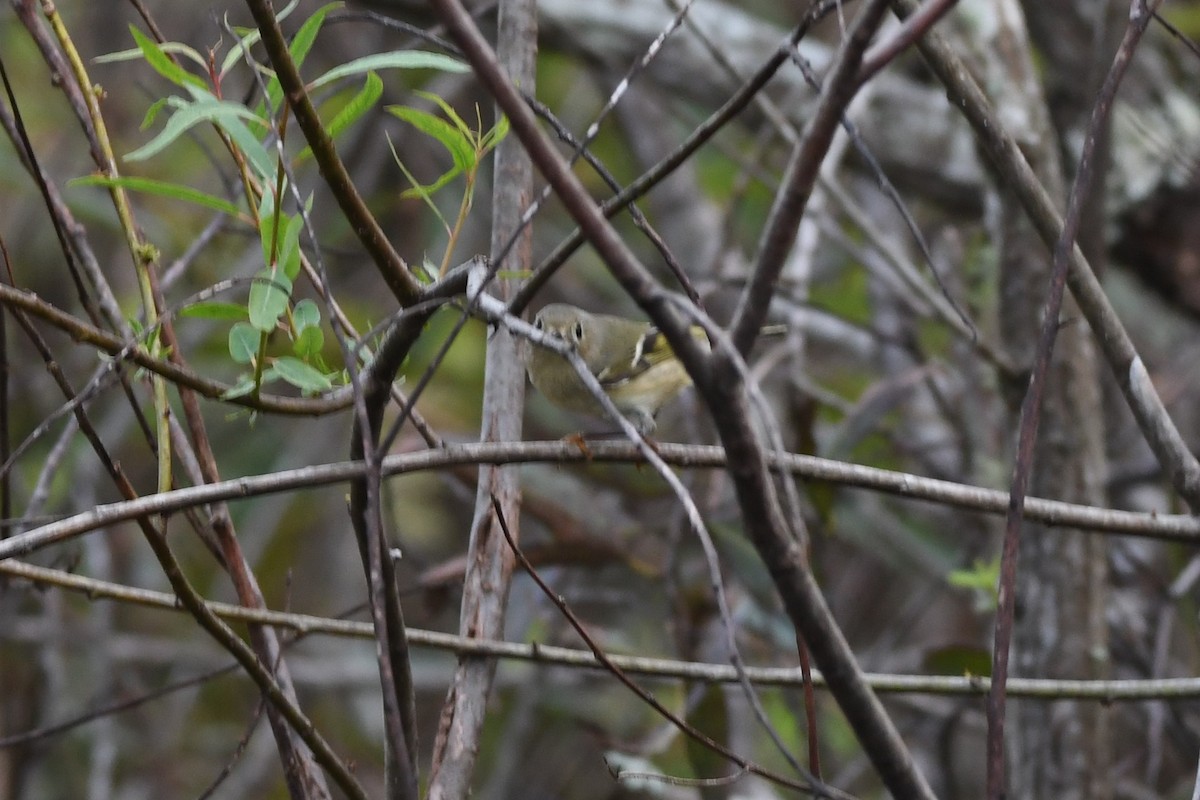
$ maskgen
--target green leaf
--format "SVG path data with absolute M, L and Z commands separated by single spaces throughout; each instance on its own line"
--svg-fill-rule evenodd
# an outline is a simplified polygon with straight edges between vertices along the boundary
M 970 569 L 960 569 L 951 571 L 947 577 L 948 582 L 951 586 L 989 591 L 995 591 L 999 577 L 999 558 L 987 562 L 977 559 Z
M 207 61 L 193 48 L 179 42 L 167 42 L 159 45 L 162 52 L 169 54 L 177 54 L 185 57 L 192 61 L 200 70 L 207 70 Z M 122 62 L 143 59 L 143 51 L 138 47 L 128 49 L 94 57 L 93 62 L 98 64 Z
M 419 109 L 403 106 L 389 106 L 385 109 L 394 116 L 412 125 L 422 132 L 440 142 L 451 154 L 456 172 L 462 172 L 475 164 L 475 148 L 473 142 L 457 128 L 436 115 Z
M 290 280 L 294 280 L 301 269 L 299 238 L 304 222 L 303 217 L 299 214 L 288 218 L 288 224 L 282 236 L 279 265 Z
M 335 138 L 372 108 L 382 94 L 383 88 L 383 82 L 375 72 L 369 72 L 364 86 L 347 105 L 342 108 L 327 125 L 327 130 L 331 138 Z M 312 156 L 311 148 L 306 146 L 296 158 L 298 163 Z
M 280 268 L 289 279 L 295 279 L 300 267 L 299 236 L 303 226 L 303 218 L 298 214 L 294 216 L 276 212 L 273 196 L 269 193 L 264 193 L 259 211 L 261 241 L 264 265 Z M 277 230 L 278 225 L 284 226 Z
M 261 336 L 260 332 L 246 322 L 237 322 L 231 327 L 228 337 L 228 347 L 230 355 L 234 362 L 242 364 L 249 364 L 253 362 L 257 354 Z
M 324 345 L 324 334 L 319 326 L 309 326 L 300 331 L 293 344 L 293 352 L 298 356 L 305 359 L 314 357 L 320 353 Z
M 280 271 L 262 270 L 255 277 L 250 290 L 248 306 L 250 324 L 260 332 L 267 333 L 274 329 L 277 321 L 287 308 L 292 286 L 291 280 Z
M 344 4 L 340 2 L 333 2 L 319 8 L 303 23 L 293 38 L 289 48 L 290 54 L 297 67 L 301 66 L 313 45 L 327 14 L 335 8 L 339 8 Z
M 474 131 L 469 124 L 465 122 L 457 112 L 447 101 L 437 94 L 425 91 L 417 90 L 416 94 L 439 106 L 444 114 L 450 119 L 461 134 L 469 140 L 473 139 L 474 135 Z
M 236 205 L 226 200 L 183 185 L 140 177 L 126 177 L 110 178 L 103 176 L 87 176 L 71 180 L 69 185 L 89 185 L 126 188 L 132 190 L 192 203 L 237 217 L 240 212 Z
M 385 132 L 391 154 L 395 163 L 408 181 L 412 184 L 412 188 L 401 193 L 402 197 L 418 196 L 425 203 L 448 233 L 451 229 L 440 209 L 430 196 L 429 190 L 420 183 L 403 162 L 396 150 L 390 135 Z M 456 167 L 434 183 L 439 186 L 443 184 L 459 172 Z M 432 274 L 437 274 L 436 268 Z
M 199 100 L 184 106 L 176 111 L 160 133 L 149 142 L 125 157 L 127 161 L 143 160 L 155 155 L 192 127 L 202 122 L 210 122 L 221 125 L 225 128 L 224 122 L 233 122 L 239 124 L 238 118 L 257 120 L 253 113 L 239 104 L 210 98 L 203 100 Z
M 225 117 L 216 121 L 241 151 L 256 172 L 259 178 L 266 184 L 274 184 L 277 167 L 277 159 L 265 148 L 261 142 L 240 119 L 232 117 Z
M 510 130 L 510 122 L 506 115 L 502 115 L 494 127 L 484 134 L 481 140 L 481 149 L 485 152 L 489 152 L 506 138 Z
M 165 97 L 154 102 L 148 109 L 138 130 L 148 130 L 154 123 L 162 109 L 170 102 L 171 98 Z
M 313 299 L 305 298 L 296 303 L 292 311 L 292 322 L 294 330 L 298 333 L 312 327 L 319 326 L 321 318 L 321 309 Z
M 186 318 L 225 320 L 245 320 L 247 316 L 247 310 L 244 306 L 234 303 L 209 301 L 195 303 L 185 307 L 180 312 L 180 316 Z
M 332 388 L 332 383 L 327 376 L 315 368 L 299 359 L 287 356 L 276 358 L 273 363 L 274 370 L 283 380 L 305 392 L 321 392 Z
M 224 400 L 231 400 L 248 395 L 256 389 L 256 385 L 252 377 L 246 376 L 242 376 L 235 385 L 221 394 L 220 398 Z
M 386 69 L 406 69 L 427 68 L 456 73 L 464 73 L 469 71 L 469 67 L 459 60 L 437 53 L 414 50 L 375 54 L 358 58 L 334 68 L 312 82 L 308 88 L 312 90 L 348 76 Z
M 190 85 L 201 88 L 206 88 L 206 83 L 198 77 L 186 71 L 172 60 L 157 43 L 145 35 L 135 25 L 130 25 L 130 30 L 142 54 L 150 66 L 166 79 L 181 87 Z

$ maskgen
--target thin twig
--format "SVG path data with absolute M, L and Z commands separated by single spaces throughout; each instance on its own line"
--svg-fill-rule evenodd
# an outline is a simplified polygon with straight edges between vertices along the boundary
M 1200 698 L 1200 677 L 1179 678 L 1103 680 L 1009 679 L 1008 695 L 1048 701 L 1085 700 L 1104 703 Z M 409 640 L 412 645 L 453 653 L 502 658 L 570 668 L 604 669 L 591 651 L 532 643 L 495 641 L 419 629 L 408 628 Z M 95 598 L 105 599 L 185 614 L 174 595 L 107 582 L 10 559 L 0 562 L 0 572 L 42 586 L 51 586 Z M 306 634 L 373 640 L 376 634 L 371 623 L 293 613 L 258 610 L 228 603 L 206 602 L 214 614 L 228 621 L 271 625 Z M 984 697 L 990 681 L 984 676 L 917 675 L 866 673 L 866 678 L 874 690 L 883 693 Z M 608 654 L 608 659 L 628 673 L 655 678 L 733 684 L 740 679 L 732 665 Z M 744 672 L 756 685 L 797 688 L 807 681 L 801 669 L 747 666 Z M 827 685 L 819 670 L 811 675 L 812 684 L 821 689 Z
M 1042 319 L 1032 377 L 1021 408 L 1018 444 L 1013 471 L 1010 506 L 1007 515 L 1001 558 L 992 665 L 993 689 L 988 695 L 987 772 L 987 796 L 992 800 L 1001 800 L 1005 795 L 1005 691 L 1015 610 L 1015 595 L 1018 549 L 1024 517 L 1023 509 L 1033 465 L 1042 405 L 1052 354 L 1060 326 L 1060 314 L 1077 233 L 1094 175 L 1094 158 L 1118 88 L 1130 63 L 1139 40 L 1152 19 L 1151 10 L 1161 0 L 1132 0 L 1129 24 L 1093 107 L 1061 232 L 1055 245 L 1051 281 Z

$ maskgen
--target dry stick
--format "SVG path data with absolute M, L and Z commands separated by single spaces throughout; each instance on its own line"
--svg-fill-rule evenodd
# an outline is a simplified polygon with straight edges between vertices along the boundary
M 80 303 L 94 324 L 100 325 L 101 314 L 84 283 L 76 253 L 87 253 L 78 259 L 86 262 L 83 266 L 95 284 L 107 287 L 102 279 L 97 280 L 100 270 L 94 256 L 79 233 L 83 228 L 70 216 L 70 212 L 56 188 L 42 169 L 24 122 L 3 58 L 0 58 L 0 75 L 9 103 L 8 109 L 0 107 L 0 120 L 13 143 L 21 163 L 34 180 L 46 205 L 68 271 Z M 103 308 L 106 322 L 115 328 L 114 320 L 121 320 L 120 310 L 110 292 L 102 292 Z M 59 85 L 75 87 L 75 82 L 62 80 Z
M 1189 36 L 1185 34 L 1177 27 L 1163 16 L 1156 9 L 1152 12 L 1156 21 L 1160 23 L 1165 29 L 1195 56 L 1200 58 L 1200 45 L 1193 39 Z
M 490 638 L 503 636 L 514 562 L 511 552 L 496 534 L 497 518 L 519 520 L 521 504 L 520 472 L 512 466 L 490 465 L 478 470 L 459 618 L 459 633 Z M 428 791 L 429 800 L 456 800 L 470 793 L 496 669 L 495 659 L 459 658 L 440 718 Z M 532 259 L 533 241 L 530 221 L 537 210 L 532 163 L 515 138 L 507 136 L 496 148 L 493 158 L 492 214 L 489 251 L 492 256 L 487 277 L 495 277 L 503 263 L 508 269 L 525 270 Z M 485 360 L 485 383 L 481 410 L 480 441 L 513 441 L 521 438 L 525 388 L 523 357 L 524 342 L 507 330 L 499 329 L 488 338 Z M 537 8 L 535 0 L 500 0 L 497 21 L 497 52 L 506 69 L 528 93 L 536 91 Z M 517 288 L 517 280 L 491 280 L 490 293 L 500 304 L 509 301 Z M 486 291 L 479 285 L 474 292 Z
M 1098 141 L 1108 118 L 1117 89 L 1131 61 L 1138 42 L 1152 18 L 1146 0 L 1132 0 L 1129 24 L 1093 107 L 1075 179 L 1070 192 L 1062 230 L 1054 247 L 1052 277 L 1044 310 L 1032 377 L 1021 408 L 1018 448 L 1013 471 L 1010 506 L 1007 516 L 1000 568 L 998 606 L 995 625 L 991 691 L 988 696 L 987 771 L 987 796 L 993 800 L 1001 800 L 1005 795 L 1005 743 L 1004 736 L 1006 705 L 1005 690 L 1015 609 L 1015 589 L 1018 549 L 1023 517 L 1023 506 L 1029 483 L 1050 361 L 1060 325 L 1059 319 L 1070 261 L 1085 202 L 1095 173 L 1093 161 Z
M 931 305 L 935 315 L 966 340 L 988 363 L 993 364 L 1006 376 L 1015 374 L 1016 370 L 994 345 L 982 338 L 966 310 L 962 308 L 949 289 L 918 222 L 872 150 L 868 147 L 856 125 L 844 114 L 841 125 L 854 148 L 878 183 L 878 187 L 900 216 L 933 279 L 938 291 L 934 291 L 904 259 L 872 232 L 872 223 L 865 212 L 858 208 L 837 183 L 818 174 L 818 179 L 826 190 L 831 193 L 854 223 L 866 230 L 895 272 L 900 281 Z M 810 86 L 819 91 L 821 86 L 810 66 L 801 56 L 797 48 L 791 48 L 790 57 Z
M 601 124 L 621 100 L 632 84 L 652 63 L 666 42 L 679 28 L 695 0 L 685 0 L 665 27 L 648 45 L 640 58 L 628 68 L 586 130 L 581 140 L 577 140 L 546 111 L 558 133 L 573 149 L 570 160 L 572 164 L 582 156 L 592 166 L 611 189 L 618 192 L 620 188 L 615 179 L 590 153 L 588 149 L 598 135 Z M 668 268 L 682 289 L 695 304 L 701 305 L 701 298 L 687 274 L 668 247 L 635 204 L 631 202 L 627 204 L 633 223 L 643 232 L 659 252 Z M 552 187 L 546 186 L 527 212 L 527 219 L 552 195 Z M 539 113 L 546 108 L 526 91 L 531 107 Z
M 899 30 L 892 33 L 889 38 L 869 50 L 863 57 L 858 76 L 859 84 L 864 83 L 918 40 L 957 4 L 958 0 L 930 0 L 904 20 Z
M 808 783 L 801 783 L 769 771 L 745 758 L 706 735 L 669 710 L 651 694 L 632 681 L 595 641 L 561 596 L 555 593 L 545 582 L 520 549 L 510 533 L 507 522 L 497 501 L 493 498 L 493 505 L 500 530 L 516 558 L 546 596 L 559 610 L 582 639 L 598 662 L 628 688 L 682 732 L 706 747 L 727 758 L 744 770 L 764 777 L 783 786 L 808 791 L 819 797 L 849 798 L 847 794 L 810 778 Z
M 0 573 L 25 579 L 38 586 L 49 586 L 85 593 L 90 599 L 103 598 L 181 613 L 186 613 L 175 596 L 169 593 L 138 589 L 124 585 L 83 577 L 76 574 L 11 560 L 0 563 Z M 93 721 L 125 712 L 184 689 L 199 686 L 242 669 L 235 659 L 225 665 L 185 678 L 176 680 L 138 695 L 121 699 L 61 721 L 31 730 L 0 737 L 0 750 L 42 741 L 85 725 Z M 313 633 L 335 631 L 360 638 L 374 638 L 373 628 L 368 623 L 347 623 L 343 618 L 360 609 L 352 609 L 334 618 L 318 618 L 232 604 L 204 601 L 214 614 L 222 619 L 283 629 L 290 634 L 283 643 L 283 648 L 290 648 Z M 312 620 L 320 620 L 320 630 L 311 628 L 306 624 Z M 291 623 L 282 620 L 293 618 Z
M 0 460 L 7 461 L 11 449 L 10 432 L 10 365 L 8 355 L 8 331 L 7 314 L 0 308 Z M 6 521 L 12 519 L 11 482 L 9 474 L 2 474 L 0 478 L 0 520 Z M 9 264 L 9 256 L 2 237 L 0 237 L 0 249 L 5 263 Z M 0 531 L 0 539 L 7 535 L 7 529 Z
M 779 510 L 761 442 L 749 421 L 746 394 L 728 355 L 706 353 L 691 337 L 686 319 L 676 311 L 668 295 L 637 260 L 542 133 L 535 118 L 498 65 L 493 52 L 457 0 L 434 0 L 433 4 L 489 91 L 508 115 L 513 128 L 568 211 L 586 233 L 616 279 L 660 328 L 691 376 L 709 408 L 717 410 L 718 429 L 733 459 L 732 473 L 749 536 L 772 575 L 791 618 L 809 644 L 819 665 L 824 666 L 840 705 L 887 786 L 898 796 L 919 798 L 933 796 L 885 712 L 864 681 L 846 641 L 832 619 L 818 587 Z M 713 366 L 725 367 L 719 377 Z
M 380 439 L 383 416 L 392 393 L 392 382 L 429 317 L 449 297 L 458 294 L 465 273 L 459 269 L 425 290 L 425 298 L 400 312 L 371 362 L 360 372 L 354 374 L 356 392 L 361 392 L 361 413 L 356 413 L 350 441 L 351 457 L 358 461 L 370 452 L 372 459 L 351 484 L 349 512 L 371 591 L 371 613 L 380 647 L 387 650 L 387 656 L 378 658 L 384 690 L 395 696 L 404 746 L 403 751 L 394 744 L 389 748 L 386 770 L 390 789 L 415 796 L 417 775 L 417 727 L 407 629 L 404 620 L 394 562 L 385 553 L 378 485 L 382 475 L 375 459 L 390 448 L 390 439 Z M 428 368 L 401 408 L 392 433 L 396 435 L 411 412 L 434 371 Z M 389 731 L 389 741 L 393 740 L 397 732 Z
M 14 0 L 12 4 L 15 12 L 26 28 L 40 51 L 56 82 L 58 82 L 83 131 L 91 149 L 92 158 L 98 164 L 103 162 L 103 157 L 97 145 L 97 141 L 83 93 L 92 89 L 64 79 L 71 70 L 62 52 L 46 28 L 37 11 L 38 0 Z
M 380 437 L 383 415 L 391 395 L 390 388 L 394 377 L 432 312 L 419 302 L 404 311 L 369 365 L 354 376 L 356 394 L 360 392 L 362 413 L 356 413 L 350 440 L 351 457 L 365 462 L 360 478 L 352 482 L 349 511 L 370 591 L 372 621 L 378 643 L 381 689 L 392 696 L 388 716 L 387 782 L 392 796 L 416 796 L 417 778 L 417 732 L 407 629 L 399 599 L 399 592 L 394 563 L 386 554 L 380 505 Z M 418 386 L 402 409 L 396 428 L 397 432 L 418 398 L 422 387 Z M 394 714 L 398 714 L 400 730 L 395 730 Z
M 729 361 L 749 395 L 759 429 L 766 440 L 773 449 L 782 450 L 784 446 L 780 431 L 768 404 L 744 360 L 737 356 L 725 331 L 697 315 L 694 321 L 703 326 L 711 344 L 735 355 Z M 722 621 L 725 623 L 731 660 L 735 667 L 744 669 L 744 663 L 733 633 L 735 627 L 724 595 L 717 555 L 706 532 L 702 530 L 701 540 L 711 573 Z M 793 756 L 770 721 L 766 711 L 748 679 L 744 679 L 742 687 L 754 715 L 791 766 L 803 775 L 805 770 Z M 784 499 L 794 535 L 801 547 L 807 548 L 807 533 L 801 510 L 800 494 L 792 481 L 782 481 Z M 810 765 L 820 766 L 816 755 L 819 745 L 817 724 L 814 713 L 807 716 Z M 802 673 L 810 677 L 809 651 L 801 636 L 796 636 Z M 811 682 L 805 686 L 806 705 L 813 701 Z M 819 779 L 819 770 L 811 770 L 810 779 Z M 680 301 L 683 312 L 688 313 L 687 305 Z
M 240 670 L 241 666 L 235 661 L 226 666 L 173 682 L 134 697 L 123 699 L 61 721 L 33 729 L 0 737 L 0 750 L 41 742 L 70 731 L 96 720 L 112 716 L 141 706 L 147 703 L 181 690 L 201 685 L 221 676 Z M 5 562 L 0 569 L 8 574 L 25 577 L 34 582 L 71 588 L 61 580 L 76 577 L 70 573 L 62 573 L 58 579 L 33 573 L 29 574 L 13 569 L 19 566 L 27 568 L 33 566 L 14 562 Z M 156 592 L 162 602 L 158 607 L 183 612 L 174 595 Z M 93 586 L 86 590 L 90 594 L 95 591 L 95 596 L 107 596 L 116 598 L 100 586 Z M 229 618 L 218 609 L 209 604 L 220 617 Z M 38 567 L 34 569 L 47 573 L 54 571 Z
M 233 752 L 222 767 L 209 783 L 205 790 L 197 796 L 197 800 L 207 800 L 212 797 L 232 772 L 233 768 L 240 760 L 244 753 L 254 732 L 256 731 L 264 709 L 271 708 L 261 696 L 257 703 L 253 714 L 243 734 L 239 739 Z

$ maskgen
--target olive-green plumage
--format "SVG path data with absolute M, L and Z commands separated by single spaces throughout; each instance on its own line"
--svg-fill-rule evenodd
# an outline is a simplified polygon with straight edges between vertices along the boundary
M 567 304 L 550 304 L 535 316 L 535 326 L 573 346 L 614 404 L 644 435 L 655 429 L 654 417 L 663 406 L 691 384 L 691 380 L 660 332 L 648 323 L 602 314 L 594 314 Z M 566 358 L 544 347 L 532 345 L 527 370 L 534 386 L 553 404 L 567 410 L 603 417 L 605 412 Z

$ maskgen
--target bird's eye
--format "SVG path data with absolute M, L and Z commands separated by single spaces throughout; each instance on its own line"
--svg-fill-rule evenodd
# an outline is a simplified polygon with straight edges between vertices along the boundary
M 574 329 L 574 334 L 576 342 L 582 341 L 584 333 L 583 326 L 581 322 L 576 322 Z
M 543 321 L 540 316 L 535 319 L 534 324 L 535 328 L 540 331 L 543 330 Z

